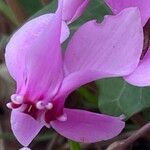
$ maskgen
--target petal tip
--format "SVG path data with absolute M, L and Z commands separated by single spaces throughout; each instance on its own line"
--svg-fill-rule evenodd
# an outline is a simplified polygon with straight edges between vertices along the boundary
M 13 110 L 11 116 L 11 127 L 13 132 L 19 143 L 26 147 L 29 145 L 39 132 L 43 126 L 43 124 L 38 122 L 39 121 L 34 120 L 31 116 L 28 115 L 23 113 L 16 110 Z

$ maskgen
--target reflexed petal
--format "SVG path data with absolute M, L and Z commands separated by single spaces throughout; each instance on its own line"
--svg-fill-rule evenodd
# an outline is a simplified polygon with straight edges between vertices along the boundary
M 89 0 L 63 0 L 63 21 L 64 20 L 70 23 L 74 21 L 79 17 L 81 16 L 87 6 L 89 2 Z M 59 2 L 62 1 L 62 0 L 59 0 Z
M 59 133 L 64 136 L 70 139 L 78 142 L 91 143 L 97 142 L 103 140 L 107 140 L 112 138 L 116 136 L 121 132 L 124 127 L 125 123 L 122 121 L 117 117 L 113 117 L 105 115 L 99 114 L 81 110 L 65 109 L 65 112 L 67 116 L 67 121 L 62 122 L 60 121 L 55 121 L 51 122 L 52 127 Z
M 72 91 L 79 86 L 94 80 L 106 77 L 124 76 L 130 74 L 137 66 L 139 62 L 143 45 L 143 31 L 141 23 L 140 16 L 138 9 L 134 8 L 126 9 L 119 14 L 115 16 L 107 16 L 102 24 L 98 24 L 94 21 L 90 21 L 83 25 L 79 29 L 73 36 L 67 48 L 64 60 L 65 64 L 65 70 L 66 76 L 63 82 L 61 90 L 65 90 L 64 87 L 68 90 Z
M 105 74 L 100 73 L 96 71 L 90 70 L 85 70 L 87 71 L 77 72 L 73 73 L 66 77 L 65 77 L 59 90 L 59 91 L 54 99 L 54 101 L 57 101 L 57 108 L 58 106 L 60 110 L 61 109 L 64 107 L 65 101 L 68 95 L 77 88 L 84 84 L 97 79 L 101 77 L 101 78 L 106 76 L 105 75 Z M 86 77 L 84 76 L 85 74 L 86 76 Z
M 63 102 L 61 103 L 65 103 L 62 101 L 65 100 L 64 97 L 68 96 L 71 92 L 82 85 L 91 81 L 105 77 L 105 73 L 100 72 L 102 73 L 97 72 L 99 71 L 91 70 L 85 70 L 87 71 L 83 71 L 72 73 L 66 77 L 64 79 L 61 86 L 59 91 L 56 97 L 56 99 L 59 99 Z
M 47 26 L 48 30 L 45 30 L 45 32 L 41 33 L 40 38 L 35 41 L 32 46 L 33 48 L 31 52 L 26 54 L 26 66 L 27 74 L 28 82 L 27 80 L 28 91 L 31 91 L 31 95 L 29 96 L 33 96 L 33 100 L 38 94 L 39 96 L 45 92 L 49 94 L 49 98 L 53 97 L 56 93 L 61 83 L 63 78 L 62 63 L 61 48 L 60 43 L 60 39 L 61 19 L 61 15 L 58 13 L 53 19 L 52 23 Z M 50 92 L 47 91 L 49 90 Z
M 133 85 L 138 86 L 150 86 L 150 47 L 147 53 L 143 59 L 140 63 L 138 67 L 134 70 L 134 72 L 124 78 L 126 81 Z
M 43 126 L 42 124 L 32 118 L 31 116 L 15 110 L 13 112 L 12 110 L 11 119 L 11 127 L 14 134 L 18 141 L 24 146 L 28 146 L 35 137 L 39 132 Z
M 143 25 L 145 25 L 145 24 L 150 17 L 150 0 L 107 0 L 105 1 L 109 3 L 108 4 L 112 9 L 114 13 L 118 13 L 125 8 L 130 7 L 138 7 L 140 9 L 142 20 Z
M 18 80 L 19 74 L 20 72 L 21 74 L 22 77 L 22 68 L 24 61 L 22 61 L 22 56 L 26 53 L 26 49 L 27 47 L 31 47 L 34 42 L 35 39 L 39 38 L 40 33 L 44 30 L 47 30 L 47 25 L 51 24 L 54 14 L 47 14 L 43 15 L 31 20 L 25 24 L 13 35 L 6 48 L 6 61 L 9 71 L 15 80 Z M 61 42 L 65 41 L 68 37 L 69 35 L 69 30 L 65 22 L 62 22 L 62 27 Z
M 62 19 L 61 18 L 61 9 L 59 12 L 55 15 L 48 15 L 42 16 L 42 19 L 39 18 L 31 21 L 23 26 L 20 30 L 17 31 L 11 39 L 6 49 L 6 62 L 9 69 L 12 75 L 20 84 L 24 81 L 27 86 L 27 90 L 32 92 L 31 96 L 35 97 L 36 94 L 40 94 L 44 92 L 49 88 L 52 97 L 57 91 L 61 82 L 63 77 L 62 68 L 62 60 L 60 42 L 60 35 Z M 65 32 L 61 37 L 66 37 L 66 31 L 67 27 L 65 25 L 63 28 Z

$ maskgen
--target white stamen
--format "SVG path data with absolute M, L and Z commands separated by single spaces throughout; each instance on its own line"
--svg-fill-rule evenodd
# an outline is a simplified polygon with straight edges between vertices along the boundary
M 23 102 L 23 97 L 19 95 L 16 97 L 16 101 L 20 104 L 24 103 Z
M 45 108 L 49 110 L 53 108 L 53 104 L 49 102 L 45 107 Z
M 14 103 L 19 105 L 23 103 L 23 97 L 19 95 L 15 94 L 14 93 L 11 97 L 11 101 Z
M 123 114 L 118 117 L 122 120 L 123 120 L 127 117 Z
M 63 122 L 67 120 L 67 116 L 68 115 L 64 114 L 63 115 L 57 118 L 57 120 L 62 121 Z
M 36 104 L 36 108 L 41 110 L 42 109 L 46 108 L 45 107 L 43 102 L 42 101 L 38 101 Z
M 16 99 L 17 95 L 18 94 L 13 94 L 12 96 L 11 94 L 11 99 L 12 101 Z
M 7 103 L 6 105 L 9 109 L 13 109 L 12 104 L 12 102 Z

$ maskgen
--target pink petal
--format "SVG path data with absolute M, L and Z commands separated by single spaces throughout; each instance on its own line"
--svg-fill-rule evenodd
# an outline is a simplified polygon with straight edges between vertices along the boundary
M 47 26 L 48 30 L 45 30 L 41 33 L 40 38 L 35 41 L 32 46 L 32 50 L 31 52 L 26 54 L 26 68 L 28 81 L 27 82 L 27 90 L 32 92 L 31 93 L 31 97 L 32 95 L 34 100 L 34 94 L 36 95 L 35 96 L 43 94 L 44 92 L 48 93 L 49 98 L 53 97 L 56 93 L 61 83 L 63 78 L 62 63 L 62 58 L 60 41 L 61 21 L 61 14 L 58 13 L 54 18 L 53 17 L 52 23 Z
M 122 76 L 130 74 L 137 66 L 139 62 L 143 45 L 143 31 L 141 23 L 140 16 L 139 12 L 137 8 L 130 8 L 126 9 L 119 14 L 115 16 L 107 16 L 102 24 L 97 24 L 96 21 L 90 21 L 83 25 L 79 29 L 73 36 L 66 51 L 64 60 L 65 64 L 65 70 L 66 76 L 63 82 L 62 87 L 62 91 L 66 91 L 70 90 L 71 91 L 80 86 L 91 81 L 102 78 L 107 77 Z
M 73 91 L 77 88 L 84 84 L 97 79 L 105 77 L 105 73 L 104 75 L 101 71 L 101 73 L 95 70 L 86 70 L 84 71 L 83 71 L 72 73 L 64 78 L 64 79 L 61 86 L 59 91 L 56 97 L 56 99 L 61 99 L 61 101 L 66 100 L 64 99 L 62 98 L 67 96 Z
M 114 13 L 118 13 L 125 8 L 130 7 L 138 7 L 140 9 L 142 20 L 143 25 L 145 25 L 148 20 L 150 17 L 150 0 L 106 0 L 107 3 L 108 1 L 108 6 L 109 4 L 112 9 Z
M 126 81 L 133 85 L 138 86 L 150 86 L 150 47 L 147 53 L 143 59 L 140 63 L 138 67 L 134 70 L 134 72 L 124 78 Z
M 61 33 L 60 42 L 62 43 L 69 37 L 70 33 L 70 31 L 67 25 L 63 20 L 62 22 L 62 26 Z
M 15 33 L 8 44 L 6 50 L 6 63 L 11 74 L 21 87 L 23 81 L 28 83 L 25 83 L 29 87 L 27 87 L 29 91 L 33 89 L 32 93 L 41 93 L 47 89 L 48 87 L 51 92 L 51 95 L 54 95 L 59 87 L 63 77 L 62 68 L 62 60 L 60 42 L 61 18 L 61 14 L 57 12 L 57 15 L 48 14 L 37 18 L 32 20 L 26 24 Z M 68 37 L 68 31 L 67 26 L 63 22 L 62 39 Z
M 89 2 L 89 0 L 63 0 L 63 21 L 64 20 L 70 23 L 74 21 L 79 17 L 80 17 L 86 8 Z M 59 0 L 59 2 L 62 1 L 62 0 Z
M 81 110 L 65 109 L 65 113 L 67 114 L 67 121 L 62 122 L 57 120 L 52 122 L 51 123 L 52 127 L 59 133 L 64 136 L 70 139 L 79 142 L 90 143 L 99 142 L 97 141 L 107 140 L 112 138 L 116 136 L 121 132 L 125 125 L 126 124 L 117 117 L 113 117 L 105 115 L 99 114 Z
M 46 30 L 47 26 L 51 24 L 54 14 L 46 14 L 44 15 L 43 15 L 31 20 L 25 24 L 13 35 L 6 48 L 6 62 L 9 70 L 14 79 L 17 80 L 18 74 L 19 71 L 22 65 L 21 60 L 22 60 L 21 56 L 26 52 L 26 48 L 27 46 L 30 47 L 33 45 L 34 39 L 40 38 L 39 36 L 42 31 L 43 33 L 43 30 Z M 69 30 L 65 22 L 62 22 L 62 26 L 61 41 L 62 42 L 66 40 L 67 37 L 68 39 L 69 34 Z
M 32 118 L 31 116 L 16 110 L 13 110 L 11 114 L 11 127 L 14 134 L 18 141 L 24 146 L 28 146 L 31 142 L 36 136 L 39 132 L 43 126 L 42 124 Z

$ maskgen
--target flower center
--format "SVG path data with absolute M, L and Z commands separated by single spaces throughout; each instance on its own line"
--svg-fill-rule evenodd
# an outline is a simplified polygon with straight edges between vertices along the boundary
M 49 102 L 46 104 L 41 100 L 38 101 L 34 103 L 34 102 L 24 100 L 24 97 L 22 96 L 17 94 L 13 94 L 11 97 L 11 102 L 7 103 L 7 107 L 11 109 L 17 109 L 22 112 L 30 115 L 37 120 L 37 118 L 38 120 L 41 116 L 42 118 L 44 113 L 44 120 L 46 123 L 50 123 L 50 121 L 54 120 L 65 121 L 67 120 L 67 116 L 63 113 L 63 109 L 58 107 L 58 106 L 57 102 L 53 101 L 55 102 Z

